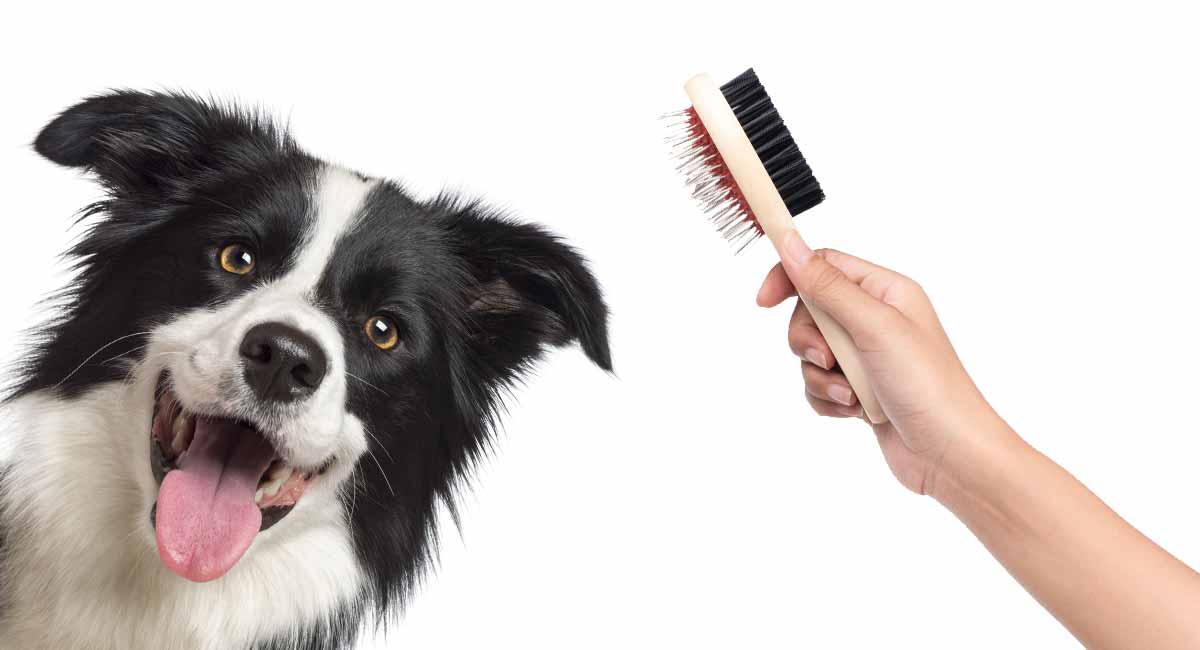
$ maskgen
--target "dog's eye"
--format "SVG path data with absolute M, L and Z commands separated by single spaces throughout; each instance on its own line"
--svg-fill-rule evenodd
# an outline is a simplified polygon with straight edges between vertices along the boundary
M 251 272 L 254 268 L 255 260 L 253 253 L 248 247 L 240 244 L 231 244 L 226 246 L 220 251 L 219 260 L 222 269 L 227 272 L 239 275 L 245 275 Z
M 393 348 L 398 344 L 399 340 L 397 328 L 393 321 L 386 317 L 382 316 L 373 316 L 366 322 L 365 329 L 366 335 L 374 345 L 383 350 L 388 350 Z

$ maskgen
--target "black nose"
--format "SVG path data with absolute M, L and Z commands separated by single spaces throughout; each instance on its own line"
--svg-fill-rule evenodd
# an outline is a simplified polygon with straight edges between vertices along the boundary
M 239 349 L 243 361 L 245 381 L 260 399 L 277 402 L 288 402 L 309 396 L 317 389 L 326 374 L 328 361 L 319 344 L 309 336 L 289 326 L 279 323 L 269 322 L 254 326 L 246 334 Z

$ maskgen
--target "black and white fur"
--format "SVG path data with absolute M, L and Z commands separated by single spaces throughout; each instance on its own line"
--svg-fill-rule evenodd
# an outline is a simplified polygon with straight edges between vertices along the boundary
M 289 136 L 256 113 L 181 94 L 120 91 L 88 99 L 55 118 L 35 140 L 36 151 L 55 163 L 92 172 L 106 190 L 106 199 L 85 209 L 91 226 L 70 252 L 79 273 L 59 297 L 61 312 L 43 326 L 17 374 L 0 419 L 0 648 L 322 649 L 352 647 L 361 626 L 397 611 L 430 564 L 438 504 L 452 508 L 456 485 L 487 449 L 501 394 L 547 347 L 577 341 L 597 366 L 610 369 L 605 307 L 598 285 L 578 254 L 541 228 L 515 223 L 478 204 L 446 196 L 419 201 L 398 185 L 323 162 L 298 148 Z M 150 512 L 158 490 L 147 461 L 155 386 L 166 370 L 183 405 L 200 412 L 230 413 L 272 430 L 279 454 L 298 466 L 328 465 L 288 516 L 260 534 L 228 575 L 209 583 L 190 583 L 164 568 L 157 554 Z M 315 393 L 285 410 L 263 408 L 243 386 L 236 347 L 248 328 L 263 322 L 282 322 L 316 339 L 329 359 L 329 373 Z M 250 277 L 226 274 L 215 261 L 220 248 L 233 240 L 253 246 L 259 263 Z M 379 350 L 363 335 L 364 320 L 383 311 L 398 324 L 402 342 L 392 350 Z

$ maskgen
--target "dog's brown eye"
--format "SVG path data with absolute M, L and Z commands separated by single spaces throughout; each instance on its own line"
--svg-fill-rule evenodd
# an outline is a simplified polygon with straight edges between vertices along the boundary
M 373 316 L 366 322 L 365 329 L 366 334 L 375 346 L 383 350 L 388 350 L 394 348 L 399 342 L 398 332 L 396 326 L 389 318 L 381 316 Z
M 220 252 L 219 257 L 220 264 L 223 270 L 227 272 L 239 275 L 245 275 L 251 272 L 254 268 L 255 260 L 253 253 L 248 247 L 240 244 L 233 244 L 225 246 Z

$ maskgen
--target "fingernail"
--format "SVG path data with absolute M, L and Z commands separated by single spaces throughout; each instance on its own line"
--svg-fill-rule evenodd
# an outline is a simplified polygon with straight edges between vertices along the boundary
M 814 348 L 807 348 L 803 354 L 804 358 L 810 362 L 822 368 L 827 370 L 830 368 L 824 354 L 820 351 Z
M 802 239 L 797 231 L 791 230 L 785 235 L 783 246 L 785 253 L 791 260 L 797 264 L 804 264 L 814 253 Z
M 853 405 L 853 394 L 850 388 L 837 384 L 833 384 L 828 389 L 829 397 L 834 401 L 847 406 Z

